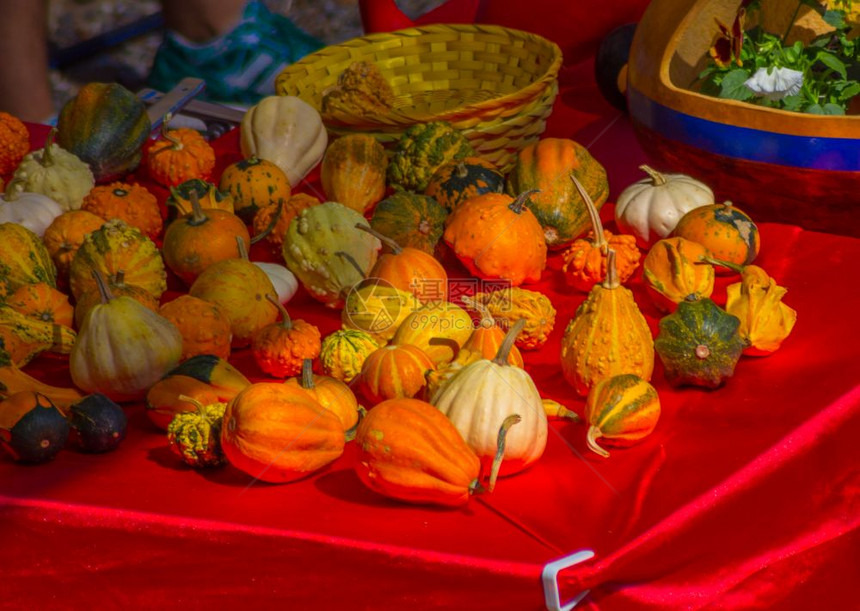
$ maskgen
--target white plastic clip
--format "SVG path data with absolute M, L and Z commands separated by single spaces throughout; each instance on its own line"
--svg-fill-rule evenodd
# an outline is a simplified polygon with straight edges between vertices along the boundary
M 585 561 L 593 557 L 595 553 L 591 550 L 582 550 L 553 561 L 545 565 L 542 574 L 542 581 L 544 590 L 546 606 L 549 611 L 569 611 L 575 607 L 589 593 L 589 589 L 584 591 L 562 606 L 560 599 L 560 594 L 557 580 L 557 576 L 560 571 L 564 569 Z

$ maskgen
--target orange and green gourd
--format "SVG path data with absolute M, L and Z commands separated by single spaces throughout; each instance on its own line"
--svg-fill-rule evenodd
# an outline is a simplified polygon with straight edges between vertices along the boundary
M 613 446 L 630 446 L 649 435 L 655 428 L 661 412 L 661 406 L 656 389 L 648 382 L 633 374 L 620 374 L 599 381 L 591 390 L 586 398 L 585 411 L 585 420 L 588 425 L 587 440 L 588 447 L 600 456 L 609 457 L 609 453 L 598 443 L 598 439 L 603 439 Z
M 222 172 L 218 187 L 220 191 L 227 193 L 232 197 L 235 213 L 247 224 L 251 224 L 256 213 L 261 209 L 271 205 L 284 205 L 292 194 L 290 182 L 286 175 L 276 163 L 253 156 L 229 164 Z
M 463 202 L 473 197 L 487 193 L 503 193 L 505 182 L 505 177 L 494 164 L 480 157 L 468 157 L 461 160 L 451 162 L 440 167 L 433 175 L 423 193 L 433 198 L 450 212 Z

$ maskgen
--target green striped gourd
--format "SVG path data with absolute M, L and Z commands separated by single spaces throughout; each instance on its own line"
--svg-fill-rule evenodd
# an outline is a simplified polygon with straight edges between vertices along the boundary
M 607 458 L 610 454 L 596 442 L 602 438 L 617 446 L 629 446 L 642 439 L 653 431 L 659 418 L 661 409 L 659 398 L 656 390 L 650 383 L 633 374 L 620 374 L 599 381 L 590 391 L 586 400 L 585 411 L 585 419 L 589 427 L 587 434 L 587 446 L 594 452 Z

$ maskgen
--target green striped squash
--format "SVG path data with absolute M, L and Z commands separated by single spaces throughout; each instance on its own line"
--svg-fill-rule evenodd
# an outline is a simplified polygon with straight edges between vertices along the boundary
M 492 163 L 479 157 L 468 157 L 462 160 L 451 162 L 439 168 L 432 177 L 424 193 L 433 198 L 444 207 L 450 211 L 463 202 L 473 197 L 487 193 L 500 193 L 504 191 L 505 177 Z
M 651 384 L 634 374 L 620 374 L 600 380 L 588 394 L 585 407 L 585 419 L 589 426 L 587 434 L 587 446 L 594 452 L 607 458 L 610 454 L 596 442 L 601 438 L 605 439 L 612 445 L 628 447 L 653 432 L 659 418 L 661 409 L 657 391 Z
M 379 202 L 375 207 L 370 220 L 371 228 L 394 241 L 402 247 L 411 247 L 433 254 L 444 230 L 444 223 L 448 213 L 434 198 L 424 195 L 407 192 L 396 192 Z
M 57 272 L 54 264 L 44 244 L 38 235 L 22 225 L 10 222 L 0 224 L 0 302 L 21 286 L 42 282 L 56 289 Z

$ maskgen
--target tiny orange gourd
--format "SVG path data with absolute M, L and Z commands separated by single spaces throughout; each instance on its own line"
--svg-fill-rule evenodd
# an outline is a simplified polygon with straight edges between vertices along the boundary
M 187 128 L 178 128 L 174 129 L 169 127 L 169 116 L 164 121 L 160 137 L 149 146 L 146 152 L 146 164 L 150 177 L 159 184 L 166 187 L 175 186 L 193 178 L 208 179 L 215 167 L 215 151 L 198 130 Z
M 180 360 L 184 361 L 196 355 L 207 354 L 226 359 L 230 357 L 232 336 L 230 319 L 221 306 L 187 294 L 183 294 L 159 306 L 159 313 L 176 325 L 182 336 L 182 355 Z
M 0 111 L 0 176 L 10 177 L 18 165 L 30 149 L 29 131 L 23 122 L 15 116 L 9 113 Z
M 420 348 L 411 344 L 392 344 L 375 349 L 364 361 L 358 379 L 358 387 L 372 406 L 384 400 L 399 398 L 412 398 L 420 395 L 426 386 L 426 376 L 428 372 L 435 370 L 436 366 L 429 356 Z
M 78 209 L 66 212 L 55 218 L 46 229 L 42 239 L 48 252 L 57 268 L 58 281 L 68 284 L 70 266 L 77 250 L 84 241 L 87 234 L 97 230 L 104 224 L 105 220 L 97 215 L 87 211 Z
M 117 181 L 110 184 L 94 186 L 84 198 L 80 208 L 92 213 L 106 220 L 117 218 L 121 219 L 131 226 L 136 227 L 151 239 L 156 239 L 161 233 L 163 226 L 163 221 L 159 204 L 157 198 L 145 186 Z
M 222 172 L 218 186 L 220 190 L 230 194 L 234 202 L 234 211 L 245 223 L 250 224 L 258 210 L 270 205 L 283 205 L 290 198 L 292 191 L 288 177 L 279 166 L 271 161 L 252 156 L 229 164 Z
M 360 406 L 354 393 L 348 384 L 331 376 L 313 374 L 313 359 L 308 358 L 303 361 L 301 375 L 289 378 L 284 383 L 298 386 L 307 392 L 324 407 L 335 414 L 342 422 L 347 441 L 353 439 L 355 435 L 355 429 L 361 416 L 366 410 Z
M 760 234 L 756 225 L 747 214 L 728 201 L 699 207 L 689 211 L 682 216 L 672 233 L 676 237 L 680 237 L 700 244 L 706 248 L 715 259 L 742 266 L 751 264 L 760 251 Z M 724 273 L 732 271 L 723 266 L 716 266 L 716 270 Z
M 267 325 L 253 334 L 251 341 L 251 349 L 254 360 L 264 373 L 277 377 L 286 377 L 298 375 L 302 370 L 302 364 L 305 359 L 313 359 L 319 356 L 321 344 L 321 333 L 315 325 L 300 319 L 291 319 L 287 311 L 274 294 L 267 294 L 266 299 L 275 304 L 279 312 L 281 320 Z

